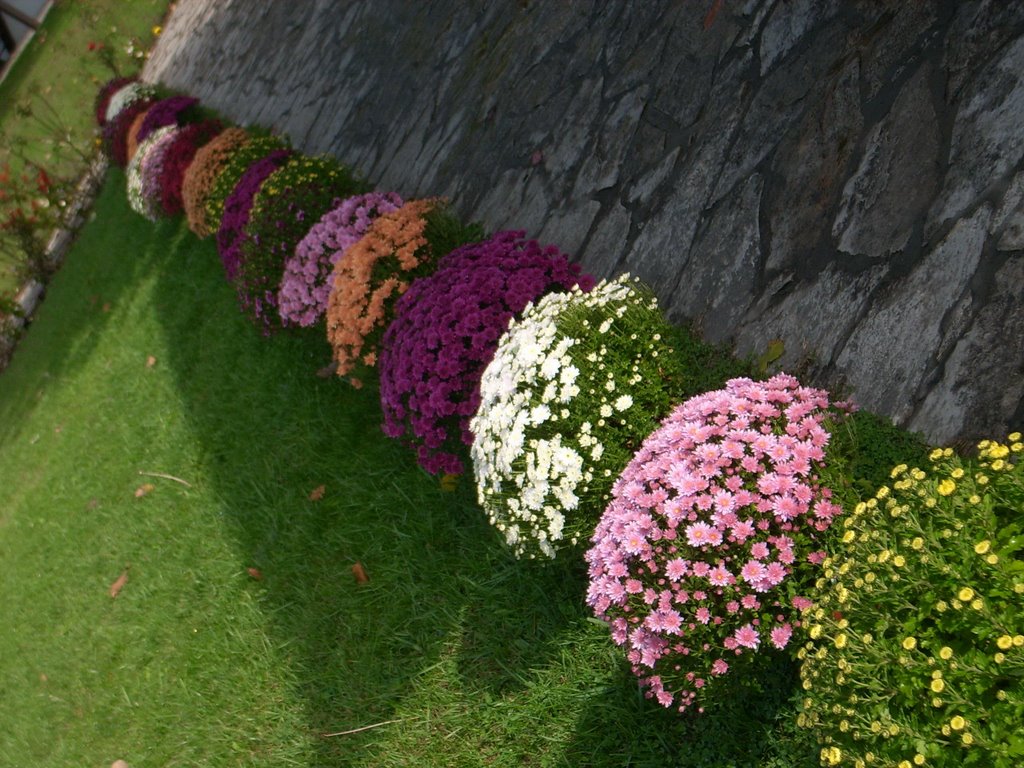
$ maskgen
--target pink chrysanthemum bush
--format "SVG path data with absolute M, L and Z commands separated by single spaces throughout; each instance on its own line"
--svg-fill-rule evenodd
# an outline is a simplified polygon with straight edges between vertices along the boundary
M 531 302 L 552 291 L 565 291 L 577 285 L 589 290 L 595 283 L 554 246 L 541 247 L 536 240 L 524 240 L 524 232 L 504 231 L 481 242 L 460 247 L 441 259 L 434 274 L 415 280 L 396 305 L 395 315 L 382 340 L 379 368 L 385 434 L 406 440 L 417 450 L 418 463 L 429 472 L 458 474 L 463 471 L 462 455 L 473 440 L 468 424 L 480 404 L 480 379 L 510 321 Z
M 596 529 L 587 558 L 590 577 L 587 600 L 598 617 L 609 623 L 614 641 L 626 648 L 629 661 L 650 696 L 666 707 L 699 708 L 726 675 L 750 669 L 765 649 L 786 649 L 800 623 L 799 611 L 811 603 L 802 590 L 808 583 L 808 571 L 825 558 L 818 539 L 841 511 L 821 480 L 832 423 L 844 418 L 845 408 L 834 405 L 824 391 L 801 386 L 795 378 L 781 374 L 761 383 L 742 378 L 730 380 L 724 389 L 693 397 L 675 410 L 645 442 L 613 486 L 613 498 Z
M 298 244 L 286 263 L 278 297 L 279 312 L 283 323 L 309 327 L 323 318 L 330 292 L 330 279 L 334 266 L 347 248 L 362 238 L 376 217 L 399 209 L 405 201 L 396 193 L 371 192 L 346 198 L 321 218 Z
M 831 538 L 813 604 L 805 613 L 808 638 L 797 653 L 801 663 L 801 704 L 797 724 L 816 733 L 822 766 L 910 766 L 1016 768 L 1024 764 L 1024 610 L 1024 437 L 1016 431 L 1005 442 L 983 440 L 976 459 L 960 459 L 949 448 L 933 450 L 924 469 L 902 463 L 891 469 L 890 482 L 856 504 Z

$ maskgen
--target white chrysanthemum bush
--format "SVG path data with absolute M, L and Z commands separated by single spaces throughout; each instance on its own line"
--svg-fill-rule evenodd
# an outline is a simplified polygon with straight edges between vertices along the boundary
M 152 97 L 155 90 L 149 85 L 135 81 L 126 84 L 111 95 L 105 113 L 105 122 L 110 122 L 126 107 L 133 102 Z
M 650 289 L 626 274 L 612 281 L 603 281 L 587 293 L 578 289 L 549 295 L 525 308 L 520 319 L 511 322 L 481 380 L 481 403 L 469 427 L 474 436 L 471 452 L 479 502 L 517 557 L 554 557 L 559 549 L 588 540 L 614 480 L 641 443 L 682 394 L 704 385 L 704 380 L 693 375 L 672 345 L 681 333 L 666 322 Z
M 750 676 L 765 653 L 786 648 L 801 624 L 799 611 L 811 603 L 804 590 L 813 584 L 807 573 L 825 558 L 818 539 L 841 511 L 823 477 L 832 425 L 846 420 L 847 410 L 830 402 L 827 392 L 802 386 L 795 378 L 780 374 L 760 383 L 744 378 L 730 380 L 725 388 L 694 397 L 679 406 L 646 441 L 615 483 L 612 500 L 601 519 L 586 557 L 590 576 L 587 600 L 598 617 L 609 624 L 614 642 L 624 647 L 633 669 L 650 696 L 666 707 L 701 709 L 704 700 L 723 686 L 723 677 Z

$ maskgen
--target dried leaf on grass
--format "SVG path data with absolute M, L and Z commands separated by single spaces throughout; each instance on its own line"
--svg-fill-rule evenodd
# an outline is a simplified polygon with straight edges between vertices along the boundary
M 369 577 L 361 563 L 356 562 L 351 569 L 357 583 L 361 584 L 368 583 Z
M 312 501 L 317 501 L 321 500 L 324 496 L 326 490 L 325 485 L 319 485 L 310 492 L 308 498 Z
M 144 483 L 136 489 L 134 494 L 136 498 L 141 498 L 147 495 L 154 490 L 155 490 L 155 486 L 151 483 Z
M 121 574 L 110 586 L 109 593 L 111 598 L 117 598 L 123 588 L 128 581 L 129 567 L 126 567 Z
M 153 368 L 157 361 L 156 357 L 152 355 L 148 355 L 146 361 L 146 368 Z
M 317 370 L 316 375 L 320 378 L 331 378 L 337 373 L 337 363 L 333 362 Z
M 253 579 L 259 581 L 263 579 L 263 575 L 261 571 L 257 568 L 253 567 L 248 567 L 247 570 L 248 575 Z

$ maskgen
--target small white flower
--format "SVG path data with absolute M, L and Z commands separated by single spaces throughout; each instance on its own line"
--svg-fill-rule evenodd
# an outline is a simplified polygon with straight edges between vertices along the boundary
M 607 404 L 603 404 L 600 408 L 600 415 L 606 418 L 611 416 L 613 412 L 612 407 Z M 599 426 L 603 425 L 603 421 L 599 421 L 598 424 Z
M 617 398 L 614 404 L 617 411 L 625 411 L 633 405 L 633 398 L 627 394 Z

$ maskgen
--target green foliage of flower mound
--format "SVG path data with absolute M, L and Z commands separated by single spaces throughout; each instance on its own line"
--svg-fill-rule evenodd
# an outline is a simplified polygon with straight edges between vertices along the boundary
M 1010 768 L 1024 764 L 1024 611 L 1020 610 L 1024 592 L 1024 444 L 1015 432 L 1006 444 L 982 441 L 977 461 L 961 461 L 949 448 L 932 451 L 929 471 L 901 464 L 891 470 L 892 486 L 882 486 L 874 497 L 859 503 L 843 522 L 843 531 L 825 563 L 824 578 L 818 582 L 819 598 L 807 615 L 810 640 L 799 652 L 804 696 L 798 724 L 819 731 L 823 765 L 912 767 L 917 765 Z

